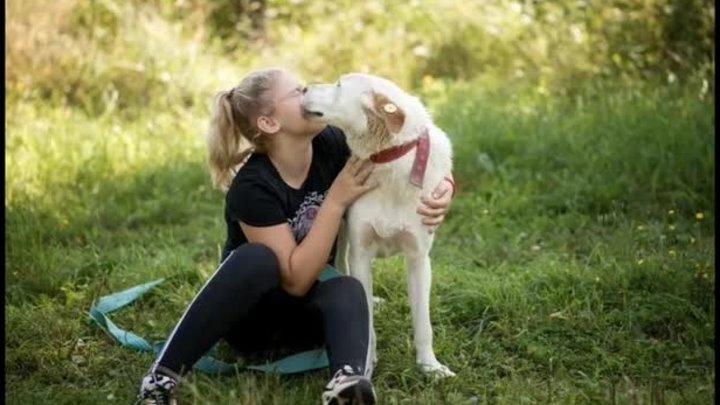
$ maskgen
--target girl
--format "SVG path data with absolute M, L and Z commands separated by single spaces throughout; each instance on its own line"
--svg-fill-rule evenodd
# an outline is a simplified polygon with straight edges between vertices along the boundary
M 214 185 L 225 192 L 225 215 L 227 237 L 219 267 L 191 302 L 141 384 L 139 399 L 143 405 L 176 405 L 173 392 L 183 374 L 220 339 L 224 339 L 241 354 L 251 354 L 282 347 L 297 351 L 324 345 L 328 354 L 331 378 L 322 395 L 323 404 L 375 404 L 375 394 L 370 378 L 368 306 L 361 283 L 346 275 L 319 282 L 318 276 L 334 259 L 336 237 L 345 209 L 362 195 L 376 186 L 367 182 L 373 168 L 373 163 L 352 158 L 344 137 L 339 130 L 306 118 L 301 107 L 303 88 L 293 75 L 282 69 L 272 68 L 252 72 L 235 87 L 216 96 L 208 136 L 209 166 Z M 436 228 L 442 221 L 451 201 L 451 181 L 445 181 L 436 188 L 434 199 L 422 203 L 418 210 L 425 224 Z

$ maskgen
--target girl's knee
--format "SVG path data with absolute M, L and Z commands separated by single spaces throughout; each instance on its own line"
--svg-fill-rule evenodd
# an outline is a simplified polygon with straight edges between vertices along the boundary
M 220 267 L 226 268 L 232 273 L 232 277 L 239 281 L 248 282 L 265 283 L 274 285 L 279 283 L 280 279 L 280 272 L 278 259 L 273 251 L 265 245 L 257 243 L 247 243 L 238 247 L 231 252 Z
M 326 297 L 333 301 L 352 303 L 360 301 L 366 301 L 366 296 L 365 291 L 361 283 L 356 278 L 349 276 L 340 276 L 325 281 L 321 283 Z

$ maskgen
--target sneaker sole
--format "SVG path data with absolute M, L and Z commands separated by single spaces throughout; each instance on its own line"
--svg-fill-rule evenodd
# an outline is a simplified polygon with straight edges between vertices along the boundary
M 338 393 L 337 397 L 333 399 L 329 402 L 329 405 L 375 405 L 376 401 L 372 384 L 367 380 L 360 380 L 355 384 L 346 388 Z

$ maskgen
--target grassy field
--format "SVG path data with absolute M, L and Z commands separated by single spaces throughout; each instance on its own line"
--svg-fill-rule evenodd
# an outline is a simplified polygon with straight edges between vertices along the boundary
M 388 300 L 377 311 L 379 363 L 374 379 L 381 404 L 706 404 L 714 403 L 714 285 L 714 104 L 699 86 L 638 88 L 595 86 L 561 99 L 519 89 L 484 91 L 476 86 L 427 81 L 421 94 L 454 143 L 459 191 L 449 216 L 439 231 L 433 252 L 434 278 L 431 310 L 437 356 L 459 376 L 438 382 L 426 380 L 415 369 L 402 259 L 396 258 L 375 262 L 376 294 Z M 89 116 L 77 109 L 18 102 L 8 107 L 6 126 L 6 306 L 6 403 L 72 405 L 131 402 L 152 356 L 123 349 L 87 320 L 87 311 L 96 297 L 161 277 L 170 279 L 154 292 L 113 318 L 119 324 L 155 341 L 164 339 L 190 299 L 215 268 L 223 239 L 222 196 L 209 186 L 202 135 L 208 114 L 203 108 L 152 110 L 125 119 L 113 114 Z M 181 404 L 318 404 L 325 372 L 283 378 L 248 373 L 216 378 L 192 373 L 180 391 Z

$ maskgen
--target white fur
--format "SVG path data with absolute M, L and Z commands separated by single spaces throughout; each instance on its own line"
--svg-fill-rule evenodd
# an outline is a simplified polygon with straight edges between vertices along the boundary
M 355 156 L 366 158 L 380 150 L 411 141 L 419 137 L 424 127 L 429 129 L 430 144 L 429 155 L 422 190 L 408 182 L 415 157 L 416 148 L 393 162 L 377 164 L 369 181 L 378 181 L 379 187 L 358 199 L 348 210 L 345 226 L 341 229 L 336 262 L 338 268 L 349 273 L 363 283 L 370 308 L 373 304 L 371 263 L 374 258 L 400 254 L 404 254 L 408 275 L 408 294 L 412 317 L 417 364 L 423 371 L 440 376 L 453 376 L 453 372 L 437 360 L 432 347 L 432 331 L 429 309 L 431 278 L 431 264 L 429 254 L 434 238 L 433 230 L 422 224 L 422 216 L 417 213 L 421 195 L 427 198 L 452 170 L 452 147 L 449 139 L 443 131 L 433 124 L 429 114 L 418 99 L 407 94 L 394 84 L 384 79 L 365 74 L 352 74 L 341 77 L 341 85 L 310 85 L 303 99 L 303 106 L 306 110 L 323 113 L 321 120 L 344 131 L 350 148 Z M 385 96 L 406 114 L 402 128 L 383 145 L 372 142 L 367 133 L 366 108 L 374 108 L 373 92 Z M 371 331 L 371 351 L 376 362 L 375 334 L 370 310 Z

